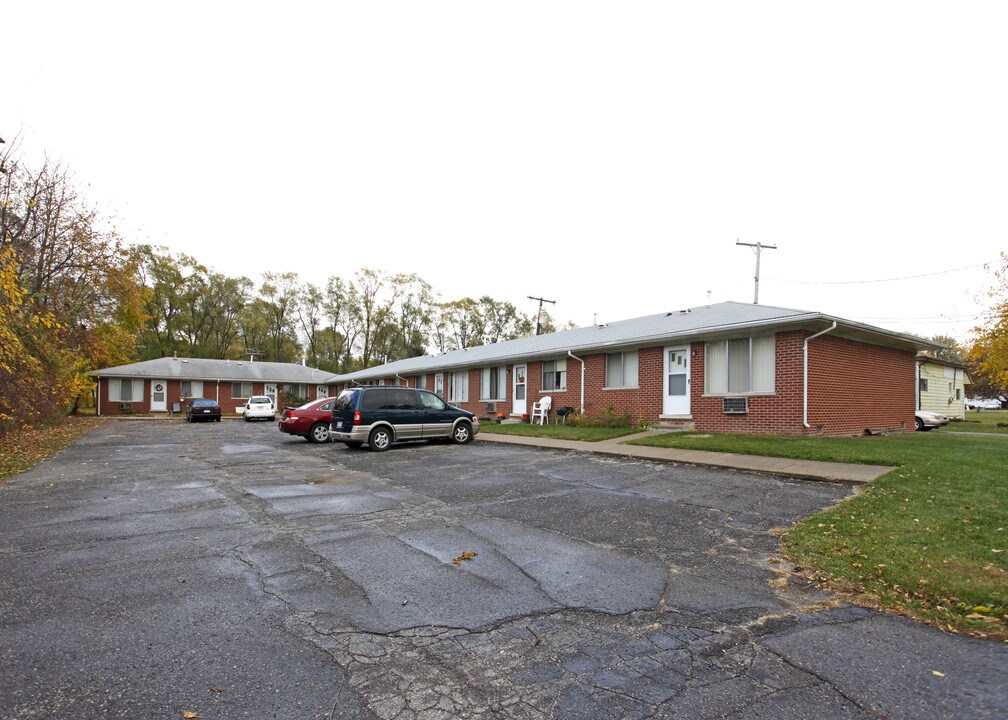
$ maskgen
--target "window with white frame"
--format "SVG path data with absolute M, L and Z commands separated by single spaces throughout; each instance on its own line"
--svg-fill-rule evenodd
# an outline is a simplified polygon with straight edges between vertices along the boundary
M 424 374 L 416 376 L 416 382 L 415 387 L 419 389 L 427 389 L 427 376 Z
M 705 354 L 705 393 L 713 395 L 764 393 L 773 393 L 775 389 L 775 337 L 771 335 L 757 337 L 737 338 L 706 343 Z
M 252 396 L 252 382 L 233 382 L 232 385 L 231 395 L 232 399 L 244 399 Z
M 464 402 L 468 401 L 468 371 L 454 372 L 449 374 L 449 402 Z
M 566 390 L 567 375 L 566 362 L 566 358 L 556 360 L 542 361 L 542 391 L 559 391 Z
M 112 402 L 141 402 L 144 398 L 144 381 L 139 379 L 117 378 L 110 378 L 108 388 L 108 400 Z
M 606 355 L 606 388 L 638 388 L 638 351 L 627 352 L 611 353 Z
M 308 391 L 308 387 L 306 384 L 294 383 L 284 383 L 282 386 L 282 390 L 286 393 L 295 397 L 303 399 L 307 399 Z
M 181 395 L 185 398 L 199 398 L 203 397 L 203 382 L 197 380 L 195 381 L 185 380 L 181 382 Z
M 485 368 L 481 369 L 481 400 L 488 401 L 503 401 L 506 397 L 506 368 L 502 366 Z

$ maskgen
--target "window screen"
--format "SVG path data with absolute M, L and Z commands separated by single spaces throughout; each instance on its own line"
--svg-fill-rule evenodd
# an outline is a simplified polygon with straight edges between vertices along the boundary
M 481 369 L 481 399 L 486 400 L 503 400 L 506 396 L 506 371 L 504 367 L 493 367 Z
M 623 387 L 636 387 L 638 383 L 638 352 L 608 353 L 606 359 L 606 387 L 614 388 Z
M 144 398 L 144 381 L 121 378 L 113 378 L 109 379 L 108 396 L 109 401 L 116 402 L 141 402 Z
M 750 393 L 772 393 L 775 389 L 775 336 L 769 335 L 750 338 L 740 338 L 723 341 L 707 342 L 705 350 L 705 392 L 709 394 Z
M 566 390 L 566 359 L 560 359 L 551 361 L 543 361 L 542 366 L 543 375 L 542 386 L 543 391 L 551 391 Z

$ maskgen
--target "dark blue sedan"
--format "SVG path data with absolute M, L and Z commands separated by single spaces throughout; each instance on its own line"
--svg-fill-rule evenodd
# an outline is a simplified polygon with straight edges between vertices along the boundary
M 207 421 L 215 421 L 220 422 L 222 414 L 219 404 L 215 401 L 210 399 L 196 398 L 191 401 L 186 410 L 186 417 L 188 422 Z

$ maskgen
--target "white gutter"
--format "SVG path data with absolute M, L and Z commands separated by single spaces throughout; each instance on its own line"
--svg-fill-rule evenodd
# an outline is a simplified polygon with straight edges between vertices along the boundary
M 96 404 L 97 402 L 96 408 L 97 416 L 101 416 L 101 377 L 99 374 L 98 378 L 98 382 L 96 392 L 97 399 Z
M 405 386 L 409 388 L 408 381 L 404 378 L 398 373 L 395 373 L 395 376 L 400 382 L 401 383 L 405 382 Z
M 583 415 L 585 411 L 584 398 L 585 372 L 585 364 L 584 360 L 576 356 L 570 351 L 568 349 L 568 356 L 580 362 L 581 363 L 580 384 L 580 414 Z
M 810 341 L 822 335 L 824 335 L 834 330 L 837 326 L 835 319 L 830 327 L 806 338 L 803 344 L 804 359 L 803 376 L 803 426 L 807 429 L 811 427 L 808 421 L 808 346 Z
M 920 387 L 921 363 L 919 359 L 915 359 L 915 410 L 922 410 Z

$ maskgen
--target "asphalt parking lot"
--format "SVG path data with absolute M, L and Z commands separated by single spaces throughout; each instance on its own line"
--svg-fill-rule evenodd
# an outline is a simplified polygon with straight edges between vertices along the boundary
M 264 718 L 1003 718 L 1008 704 L 1008 646 L 940 632 L 905 620 L 839 604 L 804 581 L 780 557 L 776 531 L 847 496 L 851 487 L 647 461 L 484 443 L 402 445 L 381 454 L 311 443 L 279 434 L 274 424 L 110 422 L 47 462 L 0 485 L 0 718 Z

